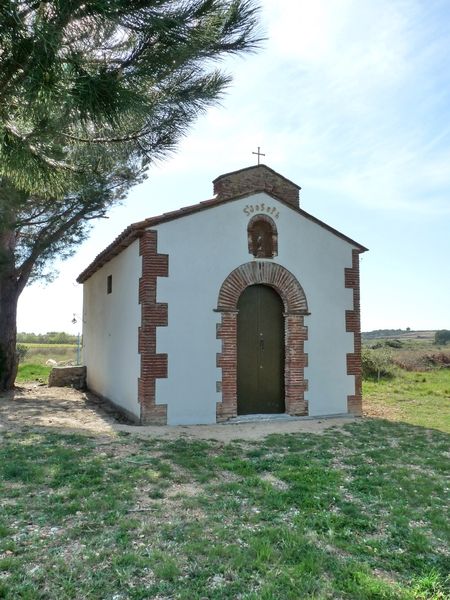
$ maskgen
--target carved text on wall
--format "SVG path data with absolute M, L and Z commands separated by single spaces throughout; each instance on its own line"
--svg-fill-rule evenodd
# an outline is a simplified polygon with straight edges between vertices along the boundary
M 259 204 L 251 204 L 246 205 L 243 211 L 247 216 L 249 216 L 254 213 L 264 212 L 265 213 L 271 215 L 276 219 L 280 218 L 279 217 L 279 212 L 277 208 L 272 206 L 268 206 L 263 202 Z

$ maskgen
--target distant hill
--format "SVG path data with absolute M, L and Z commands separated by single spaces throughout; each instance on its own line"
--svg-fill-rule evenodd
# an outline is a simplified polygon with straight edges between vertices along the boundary
M 362 332 L 362 339 L 367 340 L 385 338 L 408 339 L 434 339 L 435 334 L 435 330 L 420 330 L 412 331 L 414 330 L 391 329 L 380 329 L 367 332 Z

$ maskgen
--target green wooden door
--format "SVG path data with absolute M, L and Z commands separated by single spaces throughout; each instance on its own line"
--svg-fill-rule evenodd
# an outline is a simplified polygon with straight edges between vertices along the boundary
M 284 329 L 283 306 L 280 296 L 270 287 L 263 285 L 252 285 L 245 289 L 238 302 L 237 380 L 237 392 L 238 414 L 272 414 L 285 412 L 284 393 Z

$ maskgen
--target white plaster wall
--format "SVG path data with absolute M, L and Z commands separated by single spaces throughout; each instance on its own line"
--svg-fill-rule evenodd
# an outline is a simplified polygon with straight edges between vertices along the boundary
M 352 266 L 352 245 L 263 193 L 259 193 L 244 199 L 234 201 L 151 228 L 158 230 L 158 252 L 169 254 L 169 278 L 158 278 L 157 301 L 168 303 L 168 327 L 157 327 L 157 352 L 168 353 L 168 378 L 156 380 L 156 402 L 168 405 L 168 424 L 215 423 L 216 403 L 222 396 L 216 392 L 216 381 L 221 380 L 221 370 L 216 367 L 216 353 L 221 351 L 221 341 L 216 339 L 216 325 L 220 320 L 220 314 L 214 312 L 220 287 L 230 272 L 240 265 L 255 259 L 248 253 L 247 238 L 247 224 L 253 213 L 247 216 L 244 211 L 246 206 L 260 204 L 277 208 L 280 216 L 275 220 L 278 231 L 278 255 L 273 260 L 286 268 L 296 276 L 305 291 L 311 315 L 304 319 L 310 336 L 304 348 L 309 355 L 309 365 L 304 374 L 309 381 L 308 399 L 310 415 L 338 414 L 347 412 L 347 394 L 354 394 L 354 377 L 346 375 L 346 353 L 353 351 L 353 334 L 345 332 L 345 309 L 352 309 L 352 290 L 345 289 L 344 268 Z
M 137 240 L 131 245 L 101 268 L 84 283 L 83 318 L 83 360 L 87 367 L 87 384 L 90 389 L 115 403 L 139 418 L 140 410 L 138 399 L 138 378 L 140 374 L 140 356 L 138 352 L 138 330 L 141 320 L 141 310 L 138 301 L 138 291 L 139 279 L 142 274 L 142 260 L 139 254 L 139 244 Z M 112 294 L 107 294 L 107 275 L 112 275 Z

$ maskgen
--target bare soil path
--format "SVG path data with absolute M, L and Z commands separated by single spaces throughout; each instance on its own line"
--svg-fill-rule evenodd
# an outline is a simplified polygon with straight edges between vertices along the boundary
M 59 388 L 36 384 L 23 384 L 13 391 L 0 396 L 0 431 L 20 429 L 24 427 L 42 427 L 50 430 L 83 433 L 99 436 L 114 435 L 118 432 L 134 433 L 140 436 L 161 437 L 172 439 L 180 437 L 203 439 L 214 439 L 225 443 L 236 439 L 249 440 L 257 440 L 274 433 L 293 433 L 297 432 L 320 433 L 330 427 L 340 427 L 354 419 L 350 417 L 313 419 L 272 420 L 208 425 L 168 426 L 138 426 L 129 424 L 105 402 L 89 392 L 82 392 L 69 388 Z

